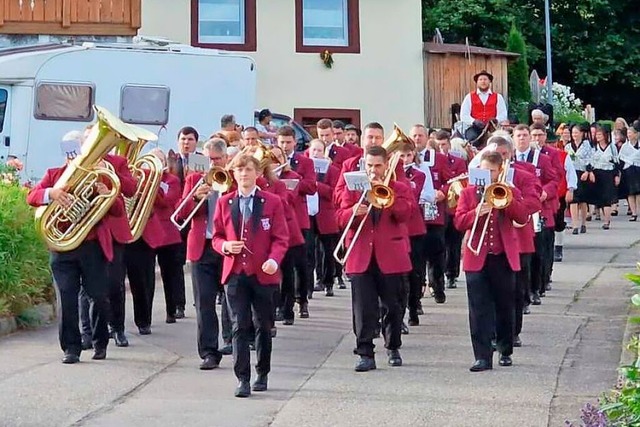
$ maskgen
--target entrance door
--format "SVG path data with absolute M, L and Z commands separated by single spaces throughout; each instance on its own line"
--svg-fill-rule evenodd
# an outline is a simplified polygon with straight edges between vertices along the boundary
M 5 163 L 10 152 L 10 87 L 6 86 L 0 85 L 0 162 Z

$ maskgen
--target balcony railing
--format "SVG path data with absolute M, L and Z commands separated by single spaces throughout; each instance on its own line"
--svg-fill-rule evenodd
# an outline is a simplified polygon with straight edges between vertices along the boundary
M 37 34 L 60 35 L 94 35 L 131 36 L 136 34 L 141 25 L 141 0 L 0 0 L 0 34 Z

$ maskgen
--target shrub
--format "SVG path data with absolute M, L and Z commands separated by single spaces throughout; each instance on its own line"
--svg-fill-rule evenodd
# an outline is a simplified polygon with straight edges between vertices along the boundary
M 528 77 L 529 69 L 526 52 L 526 44 L 522 34 L 516 27 L 513 22 L 508 38 L 507 51 L 520 54 L 519 58 L 508 65 L 508 83 L 510 106 L 519 103 L 528 103 L 531 99 L 531 90 Z M 519 114 L 515 107 L 511 113 Z
M 51 284 L 51 276 L 48 264 L 48 252 L 34 226 L 34 210 L 26 204 L 26 197 L 27 189 L 18 185 L 16 181 L 9 178 L 16 171 L 5 166 L 0 166 L 0 175 L 3 179 L 0 183 L 0 316 L 19 314 L 24 309 L 35 304 L 53 299 L 53 290 Z

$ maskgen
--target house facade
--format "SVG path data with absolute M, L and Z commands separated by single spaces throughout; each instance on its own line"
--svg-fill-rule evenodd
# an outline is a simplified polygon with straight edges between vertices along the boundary
M 243 52 L 253 57 L 257 65 L 257 109 L 268 108 L 272 111 L 289 115 L 311 130 L 320 118 L 340 119 L 361 126 L 371 121 L 378 121 L 389 130 L 395 121 L 404 129 L 424 121 L 424 85 L 421 4 L 419 0 L 218 0 L 143 0 L 140 35 L 162 37 L 194 46 Z

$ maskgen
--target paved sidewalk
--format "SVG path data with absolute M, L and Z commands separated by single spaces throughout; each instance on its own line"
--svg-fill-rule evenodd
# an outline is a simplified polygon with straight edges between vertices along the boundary
M 274 349 L 270 391 L 242 399 L 232 397 L 235 386 L 231 357 L 225 357 L 217 371 L 199 371 L 195 339 L 195 311 L 188 306 L 187 317 L 170 326 L 164 323 L 162 289 L 158 285 L 152 336 L 139 336 L 128 315 L 130 347 L 122 349 L 110 344 L 106 361 L 92 361 L 90 352 L 82 354 L 82 364 L 62 366 L 55 327 L 15 334 L 0 340 L 0 426 L 265 426 L 283 427 L 324 426 L 562 426 L 565 419 L 577 419 L 581 406 L 615 384 L 631 290 L 622 274 L 634 270 L 638 251 L 631 247 L 640 237 L 640 226 L 619 216 L 608 231 L 600 230 L 600 222 L 591 222 L 587 235 L 565 236 L 565 261 L 555 265 L 553 288 L 525 320 L 522 348 L 515 350 L 513 367 L 503 368 L 494 363 L 494 371 L 472 374 L 467 370 L 473 361 L 468 329 L 464 275 L 457 289 L 447 291 L 447 304 L 437 306 L 430 297 L 423 300 L 426 313 L 403 339 L 403 368 L 389 368 L 380 339 L 378 343 L 377 372 L 355 373 L 349 290 L 337 290 L 333 299 L 317 294 L 310 304 L 311 319 L 297 319 L 293 327 L 279 325 Z

